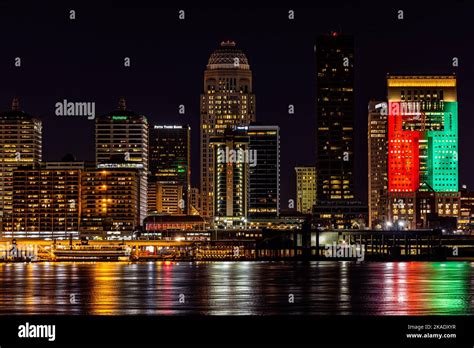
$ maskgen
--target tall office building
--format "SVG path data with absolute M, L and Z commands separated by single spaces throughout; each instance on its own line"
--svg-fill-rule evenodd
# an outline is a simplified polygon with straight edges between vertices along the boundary
M 213 204 L 215 200 L 213 185 L 215 181 L 213 168 L 214 153 L 209 141 L 212 136 L 223 136 L 226 129 L 231 129 L 236 126 L 246 126 L 255 121 L 255 99 L 252 86 L 252 73 L 246 56 L 241 50 L 237 48 L 235 42 L 225 41 L 210 56 L 204 75 L 204 90 L 201 96 L 201 198 L 202 215 L 207 218 L 211 218 L 214 211 Z
M 164 206 L 164 212 L 173 213 L 186 214 L 190 212 L 190 204 L 189 200 L 190 190 L 190 177 L 191 173 L 190 160 L 190 138 L 191 130 L 189 126 L 175 125 L 155 125 L 150 131 L 150 167 L 149 188 L 148 197 L 151 204 L 148 208 L 149 213 L 155 211 L 160 212 Z M 171 206 L 172 202 L 175 202 L 175 206 Z M 179 194 L 175 198 L 174 193 Z M 169 194 L 173 193 L 171 198 Z M 152 201 L 156 201 L 154 205 Z
M 390 220 L 401 220 L 409 228 L 425 227 L 427 221 L 420 216 L 430 213 L 435 213 L 441 216 L 457 217 L 459 215 L 460 197 L 458 190 L 458 113 L 456 83 L 456 77 L 452 75 L 432 76 L 415 76 L 388 75 L 387 79 L 388 93 L 388 180 Z M 430 204 L 430 191 L 434 199 Z
M 0 113 L 0 232 L 3 232 L 3 222 L 11 218 L 12 208 L 13 171 L 16 167 L 24 165 L 31 165 L 40 162 L 42 157 L 42 124 L 41 120 L 22 111 L 18 99 L 14 98 L 11 106 L 11 110 Z
M 318 200 L 322 202 L 327 201 L 350 200 L 354 199 L 354 61 L 354 44 L 353 37 L 334 32 L 330 34 L 318 36 L 316 46 L 316 62 L 317 72 L 316 81 L 317 103 L 317 127 L 316 136 L 317 158 L 316 165 L 318 169 Z
M 148 125 L 147 118 L 132 111 L 127 109 L 125 100 L 121 97 L 118 109 L 105 115 L 97 117 L 95 125 L 96 131 L 96 163 L 98 168 L 103 169 L 137 169 L 140 176 L 140 196 L 138 208 L 141 222 L 145 219 L 147 211 L 147 186 L 148 164 Z
M 13 199 L 12 203 L 13 209 L 11 216 L 5 223 L 4 237 L 27 238 L 58 239 L 77 238 L 79 229 L 80 207 L 81 173 L 84 167 L 84 162 L 43 162 L 37 165 L 19 167 L 13 171 Z
M 388 145 L 387 124 L 388 107 L 386 102 L 380 101 L 370 101 L 368 108 L 368 182 L 369 228 L 379 229 L 383 228 L 384 224 L 387 220 L 388 177 L 387 168 Z
M 228 130 L 221 136 L 214 136 L 210 138 L 210 143 L 213 148 L 214 184 L 214 191 L 213 195 L 214 199 L 214 222 L 217 226 L 226 227 L 236 227 L 246 226 L 247 222 L 248 206 L 248 168 L 253 162 L 252 154 L 249 150 L 249 138 L 246 132 L 246 127 L 233 130 Z
M 296 184 L 297 206 L 297 211 L 306 214 L 312 213 L 313 206 L 316 204 L 317 194 L 317 189 L 316 185 L 317 179 L 317 174 L 315 166 L 295 166 L 296 176 Z
M 249 218 L 278 217 L 280 210 L 280 147 L 279 126 L 251 125 L 248 129 L 247 133 L 249 137 L 249 150 L 254 152 L 255 160 L 255 165 L 249 165 L 249 190 L 248 195 L 249 199 L 248 208 L 248 212 Z

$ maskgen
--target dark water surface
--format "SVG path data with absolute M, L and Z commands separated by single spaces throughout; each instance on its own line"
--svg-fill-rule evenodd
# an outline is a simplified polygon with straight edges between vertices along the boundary
M 366 263 L 324 261 L 320 262 L 185 262 L 115 263 L 68 263 L 0 264 L 0 314 L 66 314 L 131 315 L 138 314 L 171 315 L 193 314 L 222 315 L 324 314 L 413 315 L 449 314 L 458 315 L 474 314 L 474 262 L 422 262 Z

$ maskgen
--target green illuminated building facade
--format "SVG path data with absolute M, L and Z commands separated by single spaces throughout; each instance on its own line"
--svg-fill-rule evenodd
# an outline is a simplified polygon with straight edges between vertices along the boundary
M 428 142 L 428 159 L 427 163 L 428 173 L 428 185 L 436 192 L 458 192 L 458 109 L 457 102 L 445 102 L 443 105 L 443 110 L 435 113 L 436 115 L 440 114 L 442 118 L 442 125 L 440 129 L 428 131 L 426 135 Z M 429 118 L 432 115 L 428 114 Z

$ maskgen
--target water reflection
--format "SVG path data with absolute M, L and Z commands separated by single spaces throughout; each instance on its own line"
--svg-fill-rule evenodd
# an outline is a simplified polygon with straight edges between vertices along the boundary
M 73 314 L 118 315 L 149 314 L 162 315 L 204 314 L 208 315 L 341 314 L 396 315 L 473 314 L 474 276 L 474 263 L 464 262 L 445 262 L 367 263 L 321 261 L 317 262 L 196 262 L 100 263 L 68 263 L 0 264 L 0 314 Z

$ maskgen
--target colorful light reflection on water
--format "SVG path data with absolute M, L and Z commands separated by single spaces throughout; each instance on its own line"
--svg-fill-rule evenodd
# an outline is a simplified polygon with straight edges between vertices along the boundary
M 193 314 L 216 315 L 338 314 L 343 315 L 461 315 L 474 314 L 474 262 L 414 262 L 382 263 L 324 262 L 178 262 L 120 263 L 70 263 L 0 264 L 0 314 L 81 314 L 104 315 L 133 315 L 138 314 L 171 315 Z M 294 296 L 294 304 L 288 300 Z

